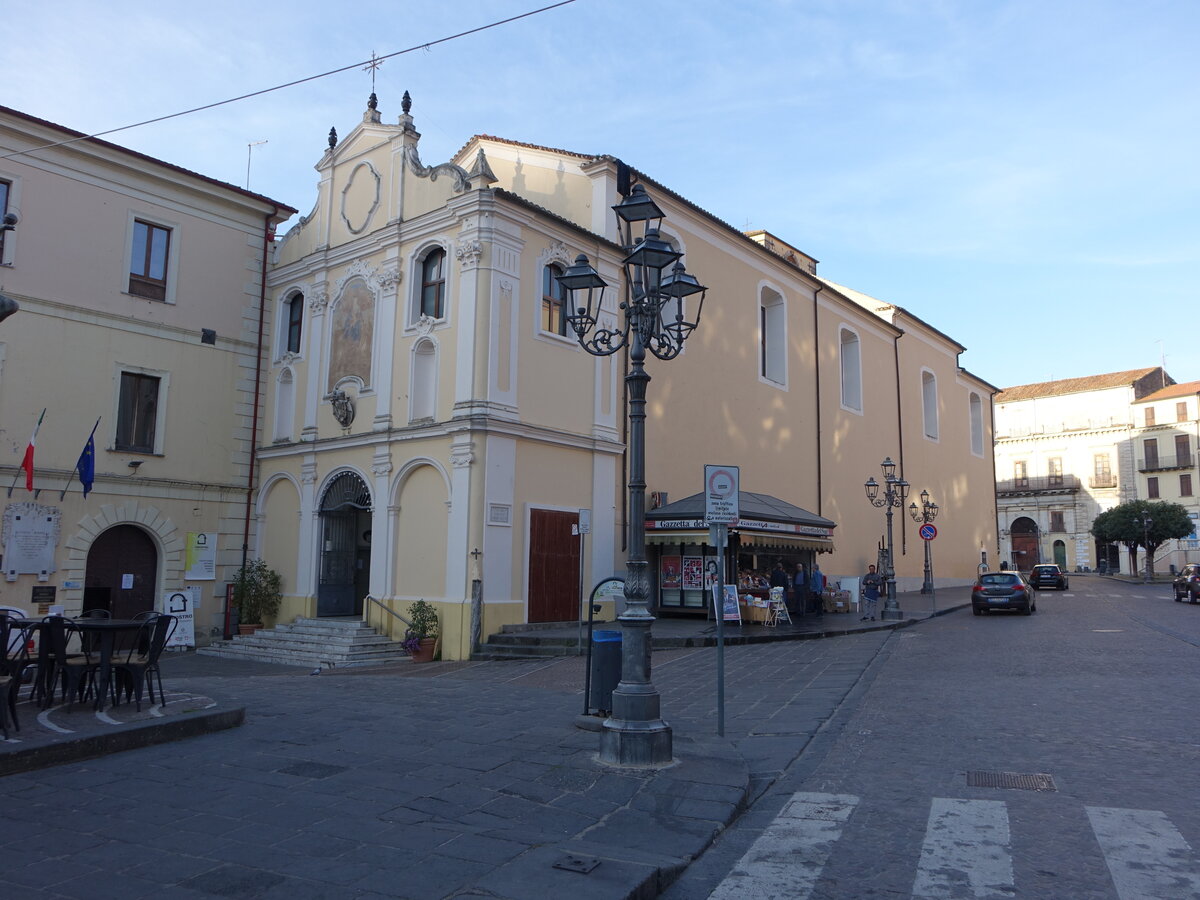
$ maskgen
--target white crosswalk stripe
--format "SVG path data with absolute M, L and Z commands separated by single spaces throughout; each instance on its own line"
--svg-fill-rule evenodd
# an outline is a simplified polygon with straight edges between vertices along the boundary
M 913 892 L 915 898 L 1008 898 L 1014 895 L 1014 880 L 1011 854 L 1009 824 L 1006 805 L 1001 801 L 933 798 Z
M 809 897 L 836 842 L 840 836 L 842 827 L 859 801 L 856 796 L 798 792 L 792 796 L 781 812 L 741 859 L 730 874 L 710 896 L 710 900 L 804 900 Z
M 1200 898 L 1200 868 L 1187 842 L 1164 814 L 1158 811 L 1087 807 L 1087 813 L 1104 854 L 1116 890 L 1121 900 L 1134 900 L 1138 898 Z
M 805 900 L 817 894 L 824 870 L 836 851 L 834 879 L 843 852 L 854 852 L 837 844 L 861 800 L 854 795 L 800 792 L 793 795 L 773 822 L 768 826 L 710 896 L 710 900 Z M 933 798 L 910 895 L 921 900 L 993 900 L 1023 896 L 1015 874 L 1008 803 L 996 800 Z M 1115 895 L 1123 900 L 1200 900 L 1200 858 L 1162 811 L 1085 807 L 1086 815 L 1108 869 Z M 840 889 L 852 889 L 844 881 Z

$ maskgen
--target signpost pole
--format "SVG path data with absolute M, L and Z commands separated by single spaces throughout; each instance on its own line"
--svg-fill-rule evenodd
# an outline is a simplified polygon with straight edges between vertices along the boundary
M 706 465 L 704 470 L 705 518 L 710 530 L 710 540 L 718 549 L 717 584 L 713 588 L 717 619 L 717 736 L 724 736 L 724 626 L 725 616 L 724 587 L 726 583 L 725 567 L 729 525 L 737 523 L 739 514 L 740 469 L 735 466 Z

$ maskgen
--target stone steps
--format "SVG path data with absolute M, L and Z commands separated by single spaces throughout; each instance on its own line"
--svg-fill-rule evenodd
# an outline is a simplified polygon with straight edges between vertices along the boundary
M 197 654 L 283 664 L 344 668 L 389 665 L 408 661 L 409 657 L 401 644 L 379 634 L 359 619 L 322 619 L 298 618 L 293 622 L 261 630 L 249 635 L 238 635 L 197 650 Z
M 505 626 L 500 633 L 490 635 L 479 651 L 472 655 L 472 660 L 519 660 L 546 659 L 578 655 L 579 642 L 577 637 L 558 634 L 543 636 L 526 632 L 518 634 L 508 632 L 508 628 L 520 628 L 527 629 L 533 626 Z

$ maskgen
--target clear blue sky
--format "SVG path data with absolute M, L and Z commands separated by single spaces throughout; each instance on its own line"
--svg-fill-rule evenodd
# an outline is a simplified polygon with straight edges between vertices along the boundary
M 384 121 L 395 121 L 404 89 L 410 90 L 425 163 L 443 162 L 475 133 L 621 158 L 738 228 L 765 228 L 819 259 L 823 276 L 909 309 L 967 347 L 960 364 L 1000 387 L 1164 364 L 1177 381 L 1200 380 L 1197 326 L 1200 273 L 1200 2 L 1077 0 L 578 0 L 559 9 L 386 61 L 376 75 Z M 6 41 L 1 103 L 82 131 L 97 132 L 237 96 L 430 42 L 548 4 L 552 0 L 252 4 L 220 0 L 199 4 L 77 0 L 9 1 L 4 10 Z M 332 125 L 344 136 L 361 119 L 371 76 L 356 69 L 209 111 L 110 135 L 106 139 L 244 187 L 252 141 L 251 188 L 307 212 L 315 200 L 316 164 Z

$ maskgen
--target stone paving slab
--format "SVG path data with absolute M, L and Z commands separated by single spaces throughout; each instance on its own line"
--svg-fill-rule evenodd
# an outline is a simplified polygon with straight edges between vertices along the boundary
M 0 896 L 43 897 L 329 898 L 556 897 L 655 897 L 811 742 L 894 632 L 890 627 L 864 630 L 830 641 L 794 640 L 732 646 L 726 650 L 726 734 L 716 736 L 715 653 L 710 647 L 654 651 L 654 679 L 675 738 L 675 764 L 653 771 L 612 768 L 597 761 L 598 735 L 573 727 L 581 709 L 584 665 L 580 657 L 543 661 L 426 664 L 380 670 L 320 671 L 183 654 L 164 659 L 163 676 L 169 691 L 212 699 L 216 710 L 245 710 L 243 725 L 219 733 L 0 777 L 0 805 L 20 812 L 21 829 L 0 833 L 8 864 L 0 872 Z M 587 874 L 554 866 L 572 857 L 599 860 Z M 0 758 L 19 751 L 0 743 Z M 113 727 L 92 717 L 89 728 Z M 157 722 L 123 727 L 162 728 Z

